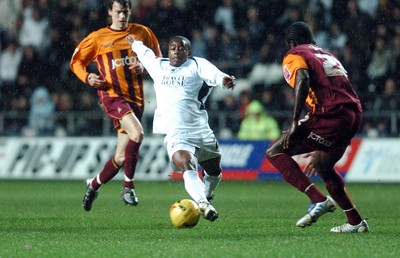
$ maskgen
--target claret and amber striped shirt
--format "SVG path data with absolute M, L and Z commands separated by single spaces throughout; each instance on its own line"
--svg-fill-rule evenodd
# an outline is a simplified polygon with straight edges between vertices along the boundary
M 86 67 L 92 62 L 96 63 L 100 75 L 109 85 L 108 90 L 98 90 L 99 98 L 110 97 L 121 98 L 129 102 L 134 103 L 139 106 L 143 106 L 144 102 L 143 97 L 143 75 L 137 75 L 129 69 L 129 65 L 133 63 L 137 60 L 136 53 L 132 52 L 130 45 L 126 39 L 126 35 L 134 35 L 134 38 L 142 41 L 160 57 L 162 56 L 158 41 L 154 33 L 148 27 L 138 24 L 130 23 L 127 29 L 119 31 L 114 30 L 109 27 L 100 29 L 91 33 L 81 41 L 75 50 L 70 63 L 70 67 L 80 80 L 87 84 L 88 73 Z
M 357 106 L 358 110 L 362 111 L 361 103 L 348 78 L 346 71 L 340 62 L 331 54 L 312 44 L 303 44 L 289 50 L 286 54 L 282 63 L 284 78 L 291 87 L 295 88 L 296 76 L 296 71 L 300 69 L 305 69 L 309 71 L 310 79 L 310 86 L 308 96 L 306 100 L 307 106 L 312 113 L 323 113 L 332 107 L 340 104 L 353 103 Z

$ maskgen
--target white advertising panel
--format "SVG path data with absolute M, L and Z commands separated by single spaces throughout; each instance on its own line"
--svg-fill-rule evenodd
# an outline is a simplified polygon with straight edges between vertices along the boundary
M 8 137 L 6 138 L 0 138 L 0 178 L 15 179 L 84 179 L 94 176 L 101 171 L 106 161 L 114 154 L 116 146 L 116 138 L 112 137 L 78 137 L 58 138 L 54 137 L 32 138 L 19 138 Z M 145 138 L 141 148 L 140 157 L 135 178 L 139 180 L 164 180 L 168 179 L 172 169 L 169 164 L 166 152 L 163 146 L 163 142 L 162 138 Z M 122 168 L 117 178 L 123 179 L 123 172 Z
M 347 173 L 345 178 L 347 182 L 400 182 L 400 139 L 365 139 L 363 140 L 355 158 L 352 163 L 348 172 Z

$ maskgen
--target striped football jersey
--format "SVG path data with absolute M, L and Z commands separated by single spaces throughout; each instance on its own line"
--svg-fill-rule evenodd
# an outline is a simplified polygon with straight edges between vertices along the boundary
M 153 32 L 148 27 L 138 24 L 130 23 L 127 29 L 119 31 L 114 30 L 109 27 L 100 29 L 91 33 L 79 43 L 74 52 L 70 64 L 70 68 L 82 82 L 87 83 L 87 77 L 89 73 L 85 68 L 92 62 L 96 63 L 99 75 L 104 79 L 109 86 L 108 90 L 98 90 L 98 94 L 101 99 L 108 97 L 121 98 L 131 103 L 134 103 L 139 106 L 143 106 L 144 102 L 143 95 L 143 75 L 137 75 L 129 69 L 129 65 L 137 61 L 136 53 L 132 52 L 130 45 L 126 39 L 126 36 L 131 35 L 140 40 L 155 52 L 158 57 L 162 56 L 158 40 Z

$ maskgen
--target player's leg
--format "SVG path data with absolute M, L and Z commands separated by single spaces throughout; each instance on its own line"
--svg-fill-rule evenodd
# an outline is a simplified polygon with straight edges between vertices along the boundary
M 200 147 L 196 153 L 199 158 L 199 163 L 203 169 L 203 181 L 205 185 L 205 192 L 207 200 L 211 202 L 214 198 L 214 191 L 220 183 L 222 177 L 221 158 L 221 152 L 219 144 L 214 134 L 211 130 L 207 130 L 202 133 L 201 149 Z
M 304 153 L 312 151 L 312 150 L 298 142 L 294 143 L 293 142 L 290 150 L 292 154 L 287 154 L 283 148 L 281 143 L 283 138 L 283 136 L 269 148 L 266 150 L 266 155 L 269 160 L 279 171 L 285 180 L 300 191 L 306 194 L 309 198 L 311 202 L 308 208 L 306 215 L 304 216 L 296 222 L 296 226 L 303 227 L 309 226 L 316 222 L 320 216 L 328 212 L 334 211 L 336 207 L 332 199 L 320 191 L 303 172 L 297 163 L 291 157 L 292 155 Z
M 203 180 L 205 187 L 205 193 L 208 201 L 211 202 L 214 198 L 214 190 L 216 189 L 220 182 L 222 178 L 221 157 L 222 156 L 218 156 L 218 157 L 210 159 L 200 162 L 201 167 L 202 165 L 203 171 Z
M 122 165 L 118 165 L 113 156 L 106 163 L 102 171 L 95 177 L 91 179 L 87 179 L 86 182 L 86 191 L 82 203 L 83 208 L 87 211 L 91 211 L 93 201 L 95 200 L 98 194 L 98 191 L 101 185 L 106 183 L 112 179 L 118 172 L 121 166 Z
M 185 188 L 194 201 L 198 203 L 207 199 L 204 192 L 204 185 L 201 180 L 198 174 L 197 167 L 197 158 L 190 152 L 186 150 L 177 150 L 172 156 L 172 161 L 178 170 L 183 173 L 183 176 Z
M 136 206 L 138 204 L 138 200 L 135 192 L 134 177 L 137 163 L 139 159 L 139 151 L 144 135 L 142 126 L 140 122 L 137 118 L 133 113 L 129 113 L 120 120 L 121 127 L 126 134 L 122 133 L 118 133 L 118 144 L 122 147 L 118 149 L 120 150 L 119 155 L 124 162 L 124 182 L 122 194 L 122 198 L 124 202 L 128 205 L 132 205 Z
M 282 136 L 268 148 L 266 152 L 266 156 L 273 166 L 277 168 L 280 173 L 285 180 L 287 182 L 299 190 L 307 195 L 312 203 L 315 203 L 325 201 L 327 197 L 319 190 L 303 172 L 296 161 L 290 156 L 297 154 L 311 152 L 312 150 L 296 142 L 291 149 L 291 153 L 289 154 L 283 148 L 281 143 L 284 136 Z
M 218 218 L 218 214 L 214 208 L 209 202 L 206 197 L 205 192 L 205 187 L 198 174 L 198 163 L 197 159 L 194 155 L 195 147 L 183 144 L 183 142 L 178 143 L 171 139 L 167 144 L 168 152 L 171 158 L 172 163 L 175 169 L 183 173 L 183 177 L 185 189 L 194 201 L 198 203 L 204 217 L 208 220 L 213 221 Z M 172 144 L 173 141 L 176 144 Z
M 334 168 L 334 166 L 336 163 L 342 156 L 345 150 L 344 149 L 329 153 L 321 151 L 318 151 L 313 154 L 313 161 L 315 169 L 316 169 L 325 183 L 327 189 L 329 193 L 337 203 L 339 207 L 343 209 L 347 218 L 347 222 L 344 225 L 333 228 L 331 231 L 336 232 L 364 232 L 368 231 L 368 226 L 366 222 L 362 218 L 359 212 L 353 202 L 347 190 L 344 179 Z

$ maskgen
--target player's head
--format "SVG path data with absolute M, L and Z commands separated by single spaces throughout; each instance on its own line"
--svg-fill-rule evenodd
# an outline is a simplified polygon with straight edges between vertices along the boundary
M 183 64 L 187 60 L 191 53 L 191 44 L 189 40 L 185 37 L 181 36 L 174 36 L 169 40 L 168 49 L 168 56 L 170 60 L 170 64 L 173 66 L 177 67 Z
M 107 6 L 108 10 L 112 9 L 113 8 L 113 4 L 115 3 L 119 4 L 124 7 L 131 9 L 132 7 L 131 1 L 129 0 L 107 0 Z
M 131 8 L 132 6 L 130 0 L 108 0 L 107 5 L 108 13 L 111 18 L 111 27 L 112 29 L 121 30 L 127 28 L 131 13 Z
M 286 44 L 288 48 L 292 48 L 298 45 L 305 44 L 315 44 L 314 37 L 312 32 L 311 29 L 307 23 L 303 22 L 294 22 L 287 28 L 285 38 Z

